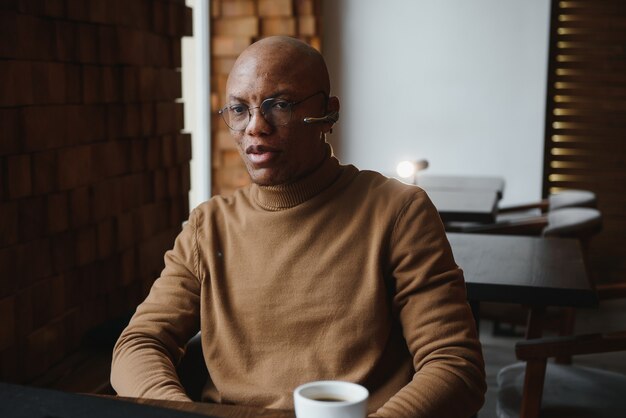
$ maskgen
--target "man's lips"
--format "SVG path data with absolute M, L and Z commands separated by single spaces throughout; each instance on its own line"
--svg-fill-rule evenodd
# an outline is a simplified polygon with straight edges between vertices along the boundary
M 249 161 L 255 165 L 264 165 L 268 163 L 277 158 L 281 151 L 279 149 L 267 146 L 261 145 L 251 145 L 246 148 L 246 154 Z

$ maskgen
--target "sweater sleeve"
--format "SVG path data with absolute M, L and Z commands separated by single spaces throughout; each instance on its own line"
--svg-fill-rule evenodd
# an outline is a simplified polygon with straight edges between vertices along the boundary
M 193 213 L 174 243 L 174 248 L 165 253 L 165 267 L 160 276 L 154 283 L 147 298 L 139 306 L 127 327 L 120 336 L 114 348 L 111 373 L 111 383 L 118 395 L 123 396 L 183 401 L 189 401 L 176 373 L 176 365 L 182 356 L 186 343 L 199 329 L 200 279 L 198 272 L 198 264 L 196 234 L 196 220 Z
M 412 380 L 379 409 L 372 417 L 468 417 L 478 411 L 482 405 L 486 388 L 483 357 L 471 310 L 466 300 L 466 292 L 462 272 L 455 263 L 440 217 L 425 192 L 420 190 L 406 206 L 398 218 L 392 234 L 390 251 L 391 273 L 395 286 L 395 293 L 392 304 L 394 314 L 400 322 L 408 348 L 413 358 L 414 374 Z

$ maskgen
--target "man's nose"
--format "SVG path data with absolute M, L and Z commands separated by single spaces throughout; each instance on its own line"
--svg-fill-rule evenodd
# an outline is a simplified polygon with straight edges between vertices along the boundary
M 254 136 L 255 135 L 266 134 L 270 133 L 273 128 L 266 119 L 259 107 L 249 108 L 250 115 L 250 119 L 248 124 L 246 128 L 246 134 Z

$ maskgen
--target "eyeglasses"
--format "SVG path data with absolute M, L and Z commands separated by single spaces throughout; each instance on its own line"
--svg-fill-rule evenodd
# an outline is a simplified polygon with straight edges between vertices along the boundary
M 293 107 L 307 100 L 320 94 L 326 96 L 326 92 L 319 91 L 299 101 L 292 102 L 282 99 L 272 98 L 268 98 L 263 101 L 260 106 L 250 107 L 244 104 L 235 104 L 229 105 L 217 111 L 222 117 L 227 126 L 234 131 L 244 131 L 248 125 L 252 115 L 252 110 L 258 108 L 263 117 L 270 125 L 274 127 L 287 125 L 290 121 Z

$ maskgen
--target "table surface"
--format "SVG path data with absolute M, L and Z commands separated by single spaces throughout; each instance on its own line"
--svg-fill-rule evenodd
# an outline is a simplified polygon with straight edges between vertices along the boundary
M 145 399 L 134 399 L 131 401 L 142 404 L 174 409 L 178 411 L 183 411 L 201 415 L 220 418 L 295 418 L 294 411 L 259 408 L 249 407 L 234 405 L 223 405 L 200 402 L 180 402 Z
M 229 418 L 294 418 L 294 413 L 289 411 L 194 402 L 180 402 L 144 399 L 134 399 L 85 395 L 57 391 L 4 383 L 0 382 L 0 418 L 33 418 L 52 417 L 75 418 L 108 418 L 112 417 L 153 418 L 198 418 L 202 417 Z
M 468 297 L 469 301 L 514 303 L 535 306 L 593 307 L 597 305 L 597 297 L 588 280 L 579 243 L 575 239 L 475 234 L 447 233 L 457 263 L 464 271 Z

